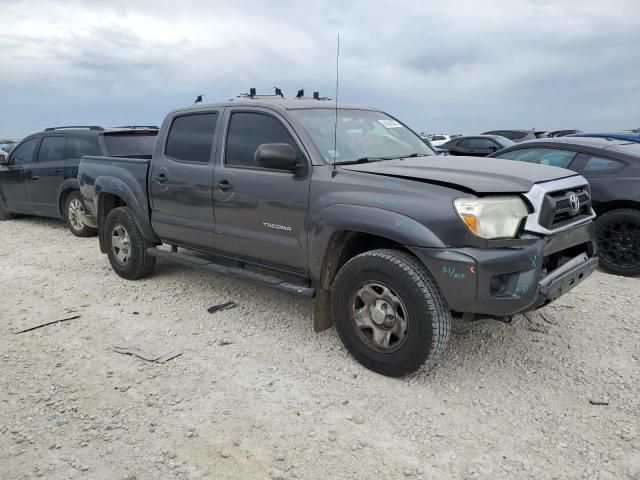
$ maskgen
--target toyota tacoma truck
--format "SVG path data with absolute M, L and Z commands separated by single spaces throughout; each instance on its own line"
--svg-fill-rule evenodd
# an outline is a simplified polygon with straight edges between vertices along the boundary
M 315 298 L 314 325 L 316 332 L 334 326 L 348 351 L 367 368 L 386 375 L 400 376 L 434 363 L 446 347 L 452 318 L 506 317 L 540 308 L 571 290 L 593 272 L 597 263 L 589 185 L 583 177 L 567 169 L 503 160 L 437 156 L 421 138 L 397 119 L 377 109 L 302 98 L 291 99 L 261 97 L 251 94 L 236 101 L 195 105 L 170 112 L 162 123 L 151 159 L 87 156 L 79 166 L 79 183 L 85 209 L 97 220 L 100 248 L 117 274 L 133 281 L 151 273 L 158 258 L 266 284 L 278 290 Z

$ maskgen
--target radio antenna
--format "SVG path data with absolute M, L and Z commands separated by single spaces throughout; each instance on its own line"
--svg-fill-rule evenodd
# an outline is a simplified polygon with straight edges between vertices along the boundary
M 337 134 L 338 112 L 338 104 L 339 82 L 339 64 L 340 42 L 339 32 L 337 35 L 337 42 L 336 65 L 336 76 L 335 99 L 335 108 L 334 131 L 334 147 L 333 152 L 332 173 L 332 177 L 336 175 L 336 163 L 337 141 Z

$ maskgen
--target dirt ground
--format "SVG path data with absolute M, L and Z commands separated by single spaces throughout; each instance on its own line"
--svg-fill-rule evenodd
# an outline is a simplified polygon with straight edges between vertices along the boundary
M 401 379 L 387 378 L 365 370 L 346 353 L 333 329 L 316 335 L 311 330 L 312 302 L 248 283 L 162 262 L 152 277 L 138 282 L 125 281 L 113 273 L 95 238 L 82 239 L 72 236 L 60 221 L 23 218 L 0 223 L 0 284 L 2 288 L 0 311 L 0 478 L 5 479 L 210 479 L 353 479 L 380 478 L 469 479 L 640 479 L 640 279 L 619 278 L 599 272 L 553 305 L 507 324 L 494 321 L 455 323 L 447 351 L 436 368 Z M 162 365 L 114 352 L 113 347 L 129 342 L 140 342 L 184 353 Z M 81 318 L 20 334 L 13 333 L 40 321 L 74 316 Z M 207 307 L 234 300 L 239 307 L 210 314 Z

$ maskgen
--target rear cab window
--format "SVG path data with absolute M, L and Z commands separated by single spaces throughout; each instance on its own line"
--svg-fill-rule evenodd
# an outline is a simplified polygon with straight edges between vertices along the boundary
M 157 130 L 132 130 L 128 131 L 105 132 L 103 136 L 106 146 L 108 156 L 150 156 L 153 152 L 158 132 Z

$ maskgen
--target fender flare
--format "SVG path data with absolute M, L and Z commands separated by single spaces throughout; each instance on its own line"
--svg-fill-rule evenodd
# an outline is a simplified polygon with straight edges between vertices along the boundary
M 149 208 L 146 202 L 147 194 L 136 181 L 129 183 L 112 176 L 101 176 L 96 178 L 94 186 L 95 192 L 95 197 L 96 219 L 99 227 L 103 226 L 106 216 L 103 211 L 105 194 L 113 195 L 121 199 L 130 210 L 138 228 L 146 240 L 153 243 L 160 243 L 159 239 L 156 235 L 151 226 L 149 218 Z M 145 204 L 140 204 L 139 198 L 145 199 Z M 103 235 L 100 233 L 100 242 L 102 247 L 103 239 Z M 101 227 L 99 231 L 103 231 Z
M 446 247 L 438 236 L 433 233 L 428 227 L 412 218 L 397 212 L 369 206 L 342 204 L 333 204 L 321 210 L 310 219 L 309 226 L 309 272 L 312 279 L 317 281 L 322 277 L 323 266 L 328 253 L 329 243 L 335 232 L 344 230 L 370 234 L 391 240 L 402 245 L 424 247 L 441 248 Z

